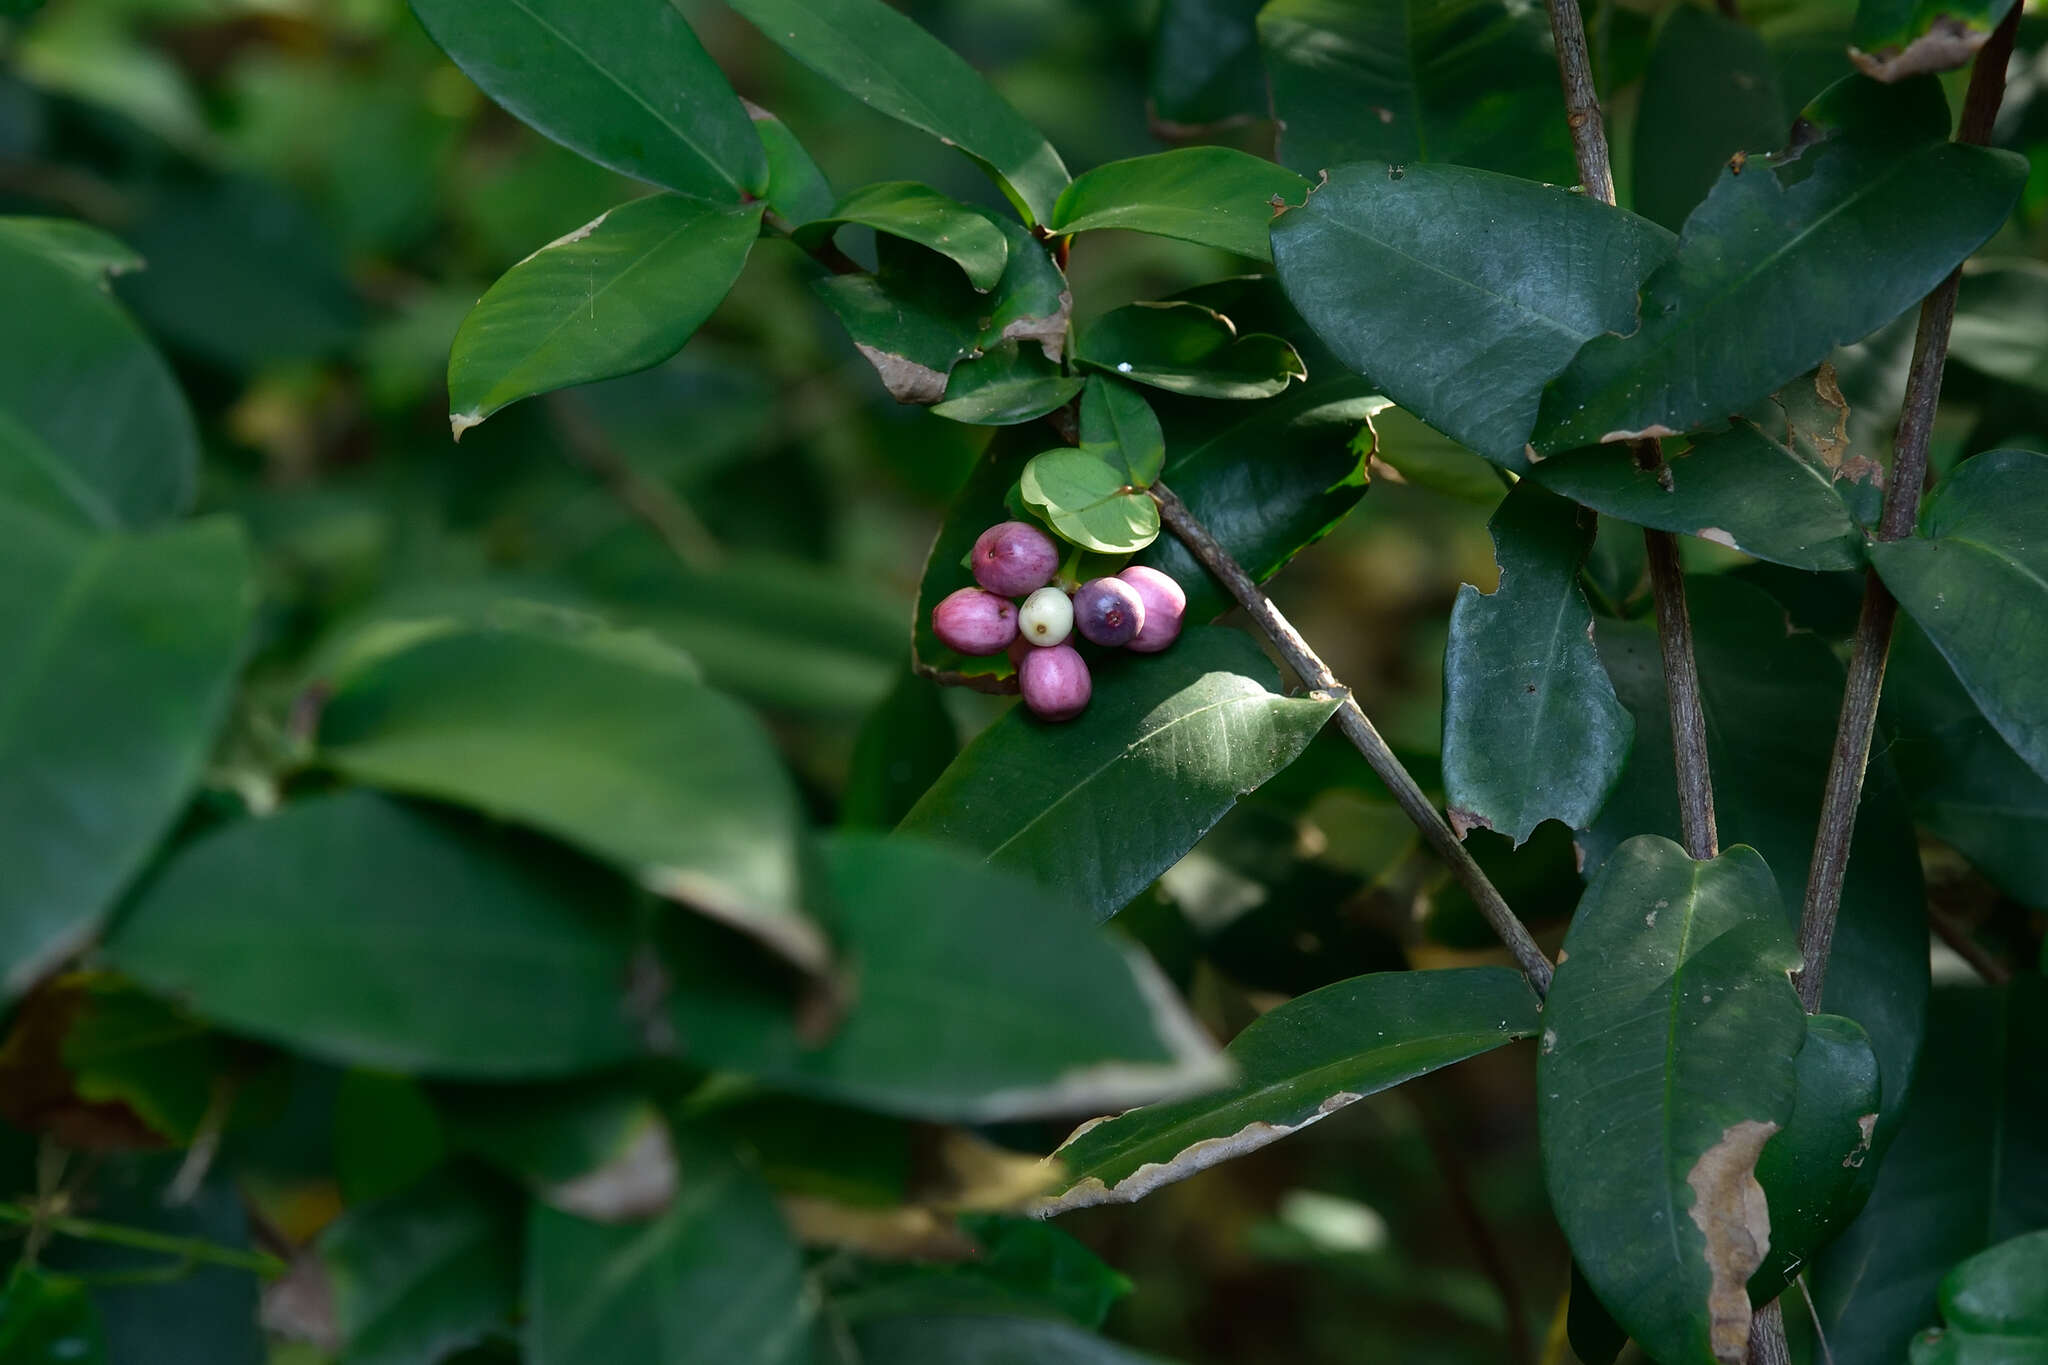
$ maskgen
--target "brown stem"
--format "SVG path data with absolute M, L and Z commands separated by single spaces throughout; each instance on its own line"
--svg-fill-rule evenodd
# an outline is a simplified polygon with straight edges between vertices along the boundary
M 1336 716 L 1338 726 L 1393 795 L 1395 801 L 1470 894 L 1495 933 L 1507 947 L 1540 999 L 1547 994 L 1552 974 L 1551 963 L 1446 822 L 1440 811 L 1394 754 L 1355 699 L 1230 554 L 1171 490 L 1156 482 L 1149 490 L 1159 505 L 1162 522 L 1232 594 L 1303 682 L 1311 688 L 1343 695 Z
M 1611 205 L 1616 202 L 1602 112 L 1589 57 L 1584 24 L 1577 0 L 1547 0 L 1568 122 L 1581 183 L 1586 194 Z
M 1749 1361 L 1751 1365 L 1791 1365 L 1791 1356 L 1785 1332 L 1779 1301 L 1775 1300 L 1756 1310 L 1752 1320 Z
M 1800 927 L 1800 947 L 1806 965 L 1798 980 L 1799 995 L 1809 1013 L 1820 1009 L 1862 784 L 1866 771 L 1898 605 L 1875 572 L 1866 573 L 1865 592 L 1852 645 L 1843 702 L 1826 785 Z M 1923 300 L 1877 539 L 1892 542 L 1912 534 L 1928 469 L 1928 454 L 1961 276 L 1960 267 Z M 2017 4 L 1980 51 L 1974 63 L 1956 140 L 1981 145 L 1988 140 L 2003 94 L 2020 8 Z

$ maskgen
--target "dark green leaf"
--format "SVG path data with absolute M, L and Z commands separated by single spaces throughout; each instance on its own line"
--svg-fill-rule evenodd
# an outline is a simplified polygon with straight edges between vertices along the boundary
M 1272 226 L 1276 265 L 1289 298 L 1328 347 L 1395 402 L 1465 446 L 1505 467 L 1521 469 L 1544 385 L 1592 338 L 1636 328 L 1637 284 L 1670 255 L 1672 235 L 1648 221 L 1565 190 L 1462 167 L 1355 165 L 1339 169 L 1302 207 L 1283 214 Z
M 1256 1019 L 1225 1050 L 1239 1074 L 1229 1087 L 1188 1099 L 1140 1108 L 1080 1127 L 1053 1155 L 1064 1167 L 1067 1185 L 1039 1206 L 1047 1214 L 1105 1203 L 1131 1203 L 1160 1187 L 1283 1138 L 1360 1099 L 1537 1031 L 1537 1003 L 1520 976 L 1504 967 L 1377 973 L 1330 985 L 1284 1003 Z
M 563 1212 L 601 1222 L 623 1222 L 652 1217 L 666 1209 L 677 1194 L 679 1172 L 667 1122 L 653 1102 L 631 1085 L 610 1077 L 537 1086 L 439 1086 L 434 1098 L 445 1118 L 451 1144 L 473 1154 L 525 1184 L 537 1200 Z
M 510 402 L 542 392 L 644 369 L 674 354 L 720 303 L 744 265 L 758 230 L 763 205 L 721 206 L 678 195 L 654 195 L 619 206 L 530 256 L 498 279 L 464 321 L 449 356 L 450 421 L 456 438 Z
M 1727 418 L 1820 363 L 1836 345 L 1859 341 L 1921 298 L 2005 221 L 2025 177 L 2025 161 L 2011 153 L 1947 142 L 1947 107 L 1931 79 L 1887 88 L 1857 76 L 1831 90 L 1804 113 L 1819 140 L 1798 150 L 1723 171 L 1706 201 L 1688 218 L 1678 253 L 1643 283 L 1641 317 L 1589 342 L 1545 391 L 1533 445 L 1546 454 L 1599 442 L 1688 431 Z
M 606 874 L 555 851 L 360 791 L 296 802 L 273 816 L 226 827 L 188 846 L 141 895 L 104 950 L 112 964 L 224 1025 L 337 1061 L 457 1077 L 511 1077 L 559 1074 L 618 1061 L 634 1049 L 624 995 L 630 949 L 623 888 Z
M 995 1215 L 969 1215 L 960 1219 L 961 1230 L 972 1235 L 980 1255 L 957 1265 L 868 1265 L 856 1283 L 835 1288 L 830 1305 L 838 1317 L 852 1325 L 876 1319 L 921 1315 L 1014 1315 L 1041 1318 L 1063 1316 L 1087 1328 L 1098 1329 L 1112 1306 L 1131 1291 L 1133 1284 L 1063 1229 L 1038 1219 Z
M 946 1365 L 1169 1365 L 1159 1358 L 1134 1352 L 1062 1322 L 1030 1318 L 957 1314 L 940 1316 L 882 1318 L 861 1324 L 854 1334 L 864 1365 L 907 1365 L 911 1362 L 942 1362 Z
M 883 0 L 730 0 L 733 7 L 803 64 L 873 108 L 959 148 L 989 172 L 1030 222 L 1048 222 L 1060 193 L 1068 183 L 1068 174 L 1055 149 L 961 58 Z
M 333 1146 L 335 1178 L 344 1202 L 360 1206 L 398 1194 L 440 1167 L 447 1154 L 442 1125 L 423 1086 L 412 1078 L 384 1071 L 356 1068 L 344 1072 L 333 1094 Z
M 860 725 L 840 809 L 840 824 L 847 828 L 892 829 L 954 759 L 960 749 L 958 731 L 937 685 L 907 669 L 894 687 Z
M 0 866 L 0 997 L 12 998 L 87 940 L 174 821 L 197 782 L 227 709 L 251 624 L 254 568 L 239 527 L 217 517 L 136 536 L 87 531 L 12 505 L 0 504 L 0 580 L 17 586 L 0 609 L 0 658 L 7 660 L 9 698 L 0 725 Z
M 1022 500 L 1069 542 L 1103 554 L 1121 555 L 1143 550 L 1160 534 L 1158 504 L 1146 493 L 1131 489 L 1123 470 L 1092 450 L 1062 447 L 1036 455 L 1022 468 L 1018 487 Z
M 2048 1359 L 2048 1229 L 2008 1240 L 1966 1259 L 1942 1279 L 1939 1302 L 1946 1327 L 1931 1328 L 1915 1339 L 1910 1358 L 1912 1365 L 2035 1365 Z
M 1764 1256 L 1770 1221 L 1753 1171 L 1766 1141 L 1791 1119 L 1805 1020 L 1787 975 L 1801 960 L 1772 872 L 1753 849 L 1737 845 L 1710 862 L 1695 862 L 1670 840 L 1642 835 L 1617 848 L 1592 881 L 1572 922 L 1544 1011 L 1537 1094 L 1546 1184 L 1575 1259 L 1613 1317 L 1656 1359 L 1668 1363 L 1746 1360 L 1751 1308 L 1744 1287 Z
M 1685 4 L 1672 10 L 1657 36 L 1636 117 L 1633 146 L 1633 207 L 1644 216 L 1676 232 L 1714 184 L 1723 166 L 1738 152 L 1772 152 L 1783 144 L 1789 126 L 1766 38 L 1752 25 L 1697 7 Z
M 1181 125 L 1202 125 L 1268 114 L 1270 104 L 1258 48 L 1255 18 L 1265 0 L 1163 0 L 1153 38 L 1150 63 L 1149 110 L 1154 119 Z
M 1576 178 L 1548 25 L 1542 11 L 1497 0 L 1363 0 L 1272 0 L 1259 13 L 1258 32 L 1270 77 L 1272 102 L 1283 129 L 1278 150 L 1285 163 L 1307 175 L 1352 162 L 1405 165 L 1420 162 L 1455 163 L 1565 184 Z
M 1578 572 L 1593 539 L 1592 517 L 1563 499 L 1524 480 L 1506 497 L 1490 523 L 1501 573 L 1499 588 L 1489 596 L 1465 584 L 1454 603 L 1445 655 L 1443 745 L 1445 798 L 1454 827 L 1492 829 L 1521 845 L 1546 818 L 1580 828 L 1590 823 L 1622 772 L 1634 732 L 1633 721 L 1616 697 L 1593 643 L 1593 614 L 1578 584 Z
M 1084 380 L 1068 377 L 1034 345 L 1009 342 L 955 367 L 946 383 L 944 399 L 933 407 L 935 415 L 959 422 L 983 425 L 1014 425 L 1038 419 L 1065 405 L 1081 393 Z
M 1184 302 L 1134 304 L 1115 310 L 1092 323 L 1078 336 L 1074 358 L 1077 363 L 1117 375 L 1132 382 L 1195 397 L 1249 399 L 1273 397 L 1307 375 L 1299 355 L 1283 338 L 1259 332 L 1240 337 L 1228 319 L 1208 308 Z
M 1770 1207 L 1770 1247 L 1768 1257 L 1749 1282 L 1751 1302 L 1764 1303 L 1777 1297 L 1857 1214 L 1869 1196 L 1879 1164 L 1871 1154 L 1881 1095 L 1878 1060 L 1861 1025 L 1840 1016 L 1821 1014 L 1808 1018 L 1805 1043 L 1798 1054 L 1796 1100 L 1789 1123 L 1766 1144 L 1755 1173 Z
M 446 1173 L 406 1193 L 349 1209 L 322 1233 L 318 1247 L 332 1287 L 335 1318 L 347 1365 L 407 1365 L 436 1361 L 476 1341 L 510 1317 L 518 1288 L 519 1250 L 516 1207 L 482 1181 Z
M 1161 655 L 1108 655 L 1095 664 L 1092 704 L 1078 720 L 1051 727 L 1015 709 L 977 737 L 905 818 L 901 830 L 950 841 L 1004 866 L 1016 868 L 1102 919 L 1112 915 L 1196 843 L 1237 801 L 1293 761 L 1338 705 L 1336 697 L 1280 695 L 1278 674 L 1247 634 L 1192 626 Z
M 764 192 L 768 184 L 768 158 L 733 90 L 669 0 L 618 0 L 594 7 L 576 0 L 515 0 L 508 5 L 479 0 L 413 0 L 413 7 L 432 37 L 483 91 L 517 117 L 558 142 L 607 167 L 691 195 L 732 204 Z
M 61 1057 L 77 1097 L 90 1103 L 122 1103 L 153 1130 L 179 1145 L 192 1142 L 217 1100 L 216 1087 L 238 1061 L 222 1036 L 159 1000 L 101 974 L 87 974 L 79 983 L 81 1001 L 61 1042 Z
M 2048 311 L 2048 265 L 2024 259 L 1972 261 L 1964 270 L 1950 342 L 1950 356 L 1985 374 L 2041 392 L 2048 392 L 2048 333 L 2038 322 Z
M 0 1293 L 0 1359 L 12 1365 L 107 1365 L 106 1347 L 98 1316 L 84 1288 L 71 1278 L 43 1271 L 25 1260 L 17 1263 Z
M 327 679 L 334 690 L 322 709 L 318 736 L 324 761 L 362 783 L 459 803 L 536 827 L 610 861 L 650 889 L 759 938 L 808 969 L 823 968 L 829 945 L 804 911 L 799 849 L 804 827 L 798 799 L 770 737 L 749 711 L 701 682 L 688 659 L 649 637 L 586 630 L 466 629 L 452 623 L 414 623 L 409 642 Z
M 1278 201 L 1299 202 L 1310 187 L 1299 175 L 1257 157 L 1227 147 L 1191 147 L 1110 163 L 1082 174 L 1061 195 L 1049 228 L 1060 234 L 1110 228 L 1132 230 L 1215 247 L 1254 259 L 1271 260 L 1268 226 Z
M 767 154 L 767 186 L 764 196 L 772 209 L 790 223 L 805 223 L 830 215 L 837 198 L 821 169 L 787 126 L 775 114 L 748 101 L 742 101 Z
M 80 277 L 103 286 L 109 279 L 144 268 L 145 260 L 124 242 L 89 224 L 72 219 L 17 216 L 0 217 L 0 242 L 71 267 Z
M 1120 468 L 1127 483 L 1138 488 L 1147 488 L 1160 477 L 1165 458 L 1165 438 L 1158 418 L 1140 390 L 1099 375 L 1089 377 L 1080 405 L 1078 429 L 1082 448 L 1095 449 Z
M 2041 684 L 2048 656 L 2048 454 L 2003 449 L 1972 458 L 1943 481 L 1922 509 L 1917 536 L 1871 546 L 1871 561 L 1889 589 L 1937 647 L 1988 721 L 2034 772 L 2048 778 L 2048 691 Z
M 842 225 L 859 225 L 921 245 L 957 263 L 977 290 L 987 292 L 1000 280 L 1007 262 L 1008 241 L 993 220 L 928 186 L 914 182 L 886 182 L 865 186 L 844 196 L 828 215 L 800 227 L 795 236 L 800 245 L 823 243 Z
M 1884 81 L 1895 81 L 1920 74 L 1945 71 L 1966 65 L 2013 6 L 2015 0 L 1860 0 L 1856 7 L 1851 57 L 1862 71 Z

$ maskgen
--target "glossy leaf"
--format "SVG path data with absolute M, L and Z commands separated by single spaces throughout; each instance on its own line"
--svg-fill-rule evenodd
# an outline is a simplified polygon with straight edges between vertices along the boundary
M 880 1365 L 884 1362 L 944 1362 L 948 1365 L 1169 1365 L 1157 1357 L 1139 1353 L 1096 1336 L 1071 1324 L 1046 1319 L 957 1313 L 931 1316 L 885 1317 L 862 1323 L 853 1334 L 865 1365 Z
M 991 219 L 926 185 L 913 182 L 887 182 L 865 186 L 844 196 L 828 215 L 799 227 L 796 236 L 801 245 L 827 241 L 839 227 L 852 224 L 912 241 L 956 262 L 977 290 L 985 292 L 994 287 L 1004 272 L 1009 245 L 1001 229 Z
M 619 1061 L 634 1049 L 624 995 L 630 945 L 621 884 L 565 854 L 361 791 L 300 801 L 265 819 L 227 826 L 187 846 L 140 895 L 103 950 L 111 964 L 233 1030 L 263 1037 L 330 1060 L 452 1077 L 515 1077 L 560 1074 Z M 491 963 L 487 974 L 467 969 L 481 959 Z
M 483 91 L 522 121 L 586 157 L 614 170 L 693 196 L 733 204 L 767 190 L 768 160 L 741 104 L 676 7 L 664 0 L 622 0 L 593 7 L 576 0 L 516 0 L 510 5 L 478 0 L 413 0 L 413 8 L 431 36 Z
M 1676 232 L 1712 187 L 1725 164 L 1737 153 L 1772 153 L 1784 144 L 1789 126 L 1767 40 L 1758 29 L 1721 14 L 1688 5 L 1674 8 L 1657 34 L 1635 120 L 1633 147 L 1633 208 L 1644 216 Z
M 1753 849 L 1737 844 L 1712 861 L 1696 863 L 1670 840 L 1642 835 L 1617 848 L 1591 882 L 1572 921 L 1544 1010 L 1537 1095 L 1546 1184 L 1575 1259 L 1613 1317 L 1655 1358 L 1668 1363 L 1746 1360 L 1751 1308 L 1744 1286 L 1765 1255 L 1771 1222 L 1753 1170 L 1766 1141 L 1793 1117 L 1797 1055 L 1807 1027 L 1787 974 L 1800 964 L 1796 942 L 1770 869 Z
M 869 106 L 961 149 L 992 175 L 1029 222 L 1047 222 L 1069 177 L 1054 147 L 960 57 L 883 0 L 730 0 L 732 7 L 803 64 Z
M 1956 314 L 1950 340 L 1950 357 L 1985 374 L 2041 392 L 2048 392 L 2048 338 L 2037 323 L 2048 307 L 2048 265 L 2022 259 L 1972 261 L 1965 269 L 1959 290 Z
M 618 207 L 531 255 L 499 279 L 464 320 L 449 357 L 450 422 L 457 437 L 510 402 L 544 392 L 644 369 L 675 354 L 723 299 L 748 258 L 762 214 L 762 205 L 721 206 L 678 195 L 653 195 Z
M 347 1210 L 321 1234 L 319 1249 L 333 1295 L 335 1320 L 349 1365 L 400 1365 L 441 1359 L 509 1321 L 518 1290 L 519 1250 L 516 1204 L 478 1179 L 444 1172 L 404 1193 Z
M 1856 76 L 1832 89 L 1803 115 L 1819 139 L 1797 151 L 1725 169 L 1704 203 L 1687 219 L 1679 252 L 1642 284 L 1641 327 L 1628 323 L 1590 341 L 1545 391 L 1533 446 L 1546 454 L 1593 443 L 1688 431 L 1724 419 L 1822 362 L 1834 346 L 1858 341 L 1915 303 L 2004 223 L 2025 177 L 2024 161 L 2012 154 L 1948 142 L 1948 115 L 1938 84 L 1928 81 L 1887 88 Z
M 773 210 L 792 223 L 807 223 L 829 215 L 838 199 L 824 174 L 791 130 L 774 113 L 743 99 L 744 106 L 763 145 L 767 160 L 767 182 L 763 196 Z
M 1941 1282 L 1940 1304 L 1945 1326 L 1928 1329 L 1913 1341 L 1910 1365 L 2028 1365 L 2048 1358 L 2048 1229 L 2010 1239 L 1960 1262 Z
M 1280 337 L 1261 333 L 1239 336 L 1227 317 L 1192 302 L 1136 303 L 1106 314 L 1080 332 L 1073 357 L 1081 365 L 1108 372 L 1130 381 L 1188 396 L 1230 399 L 1272 398 L 1306 376 L 1306 368 L 1292 346 Z
M 1273 224 L 1274 259 L 1289 299 L 1337 357 L 1405 409 L 1497 464 L 1520 470 L 1544 385 L 1592 338 L 1636 327 L 1636 285 L 1671 254 L 1671 234 L 1643 219 L 1562 189 L 1462 167 L 1422 165 L 1399 171 L 1362 164 L 1339 168 L 1303 207 L 1283 213 Z
M 1798 1054 L 1796 1100 L 1789 1123 L 1766 1144 L 1755 1173 L 1767 1197 L 1771 1219 L 1769 1256 L 1748 1283 L 1751 1301 L 1760 1304 L 1777 1297 L 1860 1211 L 1872 1188 L 1878 1166 L 1871 1151 L 1882 1092 L 1878 1060 L 1862 1027 L 1842 1016 L 1820 1014 L 1808 1017 L 1805 1042 Z
M 1089 377 L 1079 409 L 1078 426 L 1081 448 L 1096 451 L 1122 470 L 1125 481 L 1136 488 L 1146 488 L 1159 478 L 1165 459 L 1165 437 L 1158 418 L 1141 390 L 1098 375 Z
M 1950 70 L 1966 65 L 1988 40 L 1994 28 L 2012 8 L 2011 0 L 1859 0 L 1855 12 L 1850 56 L 1867 75 L 1894 82 L 1921 74 Z
M 900 835 L 843 835 L 828 846 L 827 860 L 840 913 L 834 931 L 860 969 L 857 992 L 828 1038 L 798 1027 L 782 980 L 694 924 L 673 923 L 666 963 L 675 986 L 668 1003 L 676 1039 L 700 1063 L 754 1076 L 772 1088 L 919 1118 L 980 1121 L 1070 1114 L 1179 1096 L 1222 1082 L 1229 1070 L 1148 958 L 1109 939 L 1063 898 L 1009 871 L 987 867 L 965 853 Z
M 1448 4 L 1411 0 L 1273 0 L 1260 10 L 1258 28 L 1276 114 L 1282 123 L 1279 159 L 1308 176 L 1352 162 L 1405 165 L 1421 162 L 1453 163 L 1567 184 L 1576 179 L 1548 26 L 1541 11 L 1492 0 L 1460 0 Z
M 1537 1002 L 1517 973 L 1502 967 L 1375 973 L 1324 987 L 1275 1007 L 1249 1024 L 1225 1050 L 1239 1072 L 1230 1086 L 1187 1099 L 1139 1108 L 1081 1126 L 1052 1156 L 1064 1166 L 1066 1186 L 1038 1206 L 1043 1215 L 1100 1204 L 1134 1202 L 1154 1190 L 1288 1136 L 1355 1101 L 1537 1031 Z
M 1124 471 L 1090 450 L 1063 447 L 1041 453 L 1023 466 L 1018 485 L 1021 499 L 1067 541 L 1098 553 L 1120 555 L 1142 550 L 1159 535 L 1159 507 L 1148 494 L 1131 489 Z
M 73 1279 L 44 1271 L 25 1260 L 16 1263 L 0 1291 L 0 1357 L 14 1365 L 107 1365 L 106 1347 L 98 1317 L 84 1287 Z
M 1502 576 L 1497 591 L 1485 595 L 1469 584 L 1461 587 L 1452 611 L 1445 655 L 1443 747 L 1445 798 L 1455 828 L 1487 828 L 1508 836 L 1519 847 L 1546 818 L 1577 827 L 1589 824 L 1621 774 L 1634 732 L 1633 720 L 1618 701 L 1593 643 L 1593 614 L 1578 584 L 1578 572 L 1592 541 L 1592 518 L 1565 500 L 1525 480 L 1509 493 L 1490 523 Z
M 1035 346 L 1010 342 L 956 367 L 947 379 L 944 399 L 933 407 L 934 414 L 949 420 L 981 425 L 1013 425 L 1036 420 L 1064 406 L 1081 393 L 1084 380 L 1067 376 Z
M 11 321 L 0 341 L 0 417 L 11 418 L 70 472 L 64 481 L 96 525 L 140 528 L 157 524 L 188 509 L 195 493 L 199 450 L 192 415 L 169 367 L 99 280 L 80 272 L 74 250 L 54 251 L 48 238 L 34 242 L 19 233 L 0 238 L 0 304 Z
M 1923 505 L 1917 536 L 1871 546 L 1871 561 L 1889 589 L 1937 647 L 1993 728 L 2036 773 L 2048 778 L 2048 692 L 2040 685 L 2048 656 L 2048 454 L 2002 449 L 1965 461 Z
M 1082 174 L 1061 195 L 1048 227 L 1061 235 L 1099 229 L 1125 229 L 1211 246 L 1257 260 L 1271 260 L 1268 226 L 1278 200 L 1298 204 L 1310 186 L 1302 177 L 1273 163 L 1228 147 L 1189 147 L 1106 164 Z
M 254 565 L 239 528 L 215 518 L 134 536 L 87 531 L 12 505 L 0 504 L 0 578 L 17 588 L 0 599 L 0 656 L 8 660 L 8 702 L 0 716 L 0 845 L 0 998 L 11 999 L 87 941 L 174 823 L 200 777 L 228 708 L 252 623 Z
M 1223 629 L 1189 628 L 1171 648 L 1157 655 L 1108 655 L 1093 664 L 1094 697 L 1081 718 L 1054 727 L 1015 709 L 978 736 L 905 818 L 900 830 L 944 840 L 1027 875 L 1100 918 L 1108 918 L 1188 851 L 1237 801 L 1290 763 L 1325 724 L 1338 698 L 1281 696 L 1277 673 L 1247 634 Z M 1161 790 L 1176 793 L 1171 802 L 1156 799 Z
M 752 934 L 808 969 L 823 969 L 830 949 L 804 908 L 799 849 L 804 827 L 797 795 L 771 739 L 750 711 L 702 683 L 687 658 L 646 637 L 587 630 L 479 629 L 421 624 L 414 628 L 433 633 L 325 681 L 334 689 L 321 710 L 318 739 L 325 762 L 359 782 L 464 805 L 538 828 L 607 860 L 658 893 Z

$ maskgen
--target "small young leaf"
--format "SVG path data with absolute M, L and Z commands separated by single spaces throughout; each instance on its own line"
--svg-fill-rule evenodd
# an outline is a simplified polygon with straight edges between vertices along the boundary
M 767 160 L 767 186 L 763 196 L 773 210 L 790 223 L 806 223 L 829 216 L 837 200 L 827 178 L 791 130 L 773 113 L 749 101 L 741 100 L 764 147 Z
M 1088 379 L 1079 411 L 1079 437 L 1082 448 L 1097 451 L 1121 469 L 1126 482 L 1135 488 L 1145 488 L 1158 479 L 1165 460 L 1165 438 L 1158 418 L 1140 390 L 1096 374 Z
M 1276 396 L 1292 383 L 1306 378 L 1306 368 L 1292 346 L 1280 337 L 1259 333 L 1239 337 L 1227 317 L 1191 302 L 1129 304 L 1098 319 L 1082 332 L 1075 347 L 1075 362 L 1138 383 L 1189 396 L 1230 399 L 1254 399 Z
M 1215 247 L 1257 260 L 1271 260 L 1268 226 L 1276 200 L 1298 203 L 1310 187 L 1299 175 L 1267 161 L 1228 147 L 1188 147 L 1106 164 L 1083 174 L 1062 193 L 1049 228 L 1062 234 L 1112 228 L 1137 231 Z
M 1020 474 L 1019 489 L 1024 502 L 1044 517 L 1060 535 L 1072 543 L 1103 554 L 1128 554 L 1144 548 L 1156 538 L 1160 530 L 1158 506 L 1148 494 L 1133 489 L 1121 471 L 1107 463 L 1102 456 L 1086 449 L 1057 448 L 1033 457 Z
M 858 225 L 915 242 L 956 262 L 978 292 L 992 289 L 1004 273 L 1009 242 L 995 221 L 922 183 L 888 182 L 865 186 L 844 196 L 829 214 L 796 229 L 798 244 L 810 246 L 829 240 L 841 226 Z

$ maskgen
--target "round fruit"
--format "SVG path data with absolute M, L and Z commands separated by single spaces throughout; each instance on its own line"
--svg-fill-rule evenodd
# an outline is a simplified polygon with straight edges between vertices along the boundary
M 1020 667 L 1019 676 L 1023 700 L 1034 714 L 1047 721 L 1065 721 L 1079 715 L 1087 706 L 1092 693 L 1092 683 L 1086 663 L 1072 646 L 1059 645 L 1031 651 Z
M 1002 597 L 1018 598 L 1050 584 L 1058 568 L 1059 552 L 1051 538 L 1034 526 L 1021 521 L 1008 521 L 986 529 L 978 538 L 971 553 L 971 570 L 981 587 Z
M 1180 584 L 1168 574 L 1148 566 L 1134 565 L 1123 569 L 1117 577 L 1135 590 L 1143 602 L 1145 610 L 1142 625 L 1127 647 L 1136 652 L 1151 653 L 1163 650 L 1173 643 L 1180 633 L 1186 608 L 1186 595 Z
M 1067 640 L 1075 623 L 1074 605 L 1063 590 L 1055 586 L 1040 587 L 1027 597 L 1018 614 L 1019 635 L 1031 645 L 1043 647 L 1060 646 Z
M 1118 578 L 1106 577 L 1092 580 L 1078 590 L 1073 600 L 1075 626 L 1084 638 L 1095 644 L 1110 647 L 1125 646 L 1140 634 L 1146 618 L 1146 604 L 1136 588 Z
M 1013 604 L 1001 597 L 978 588 L 963 588 L 948 595 L 932 611 L 932 628 L 942 644 L 964 655 L 983 656 L 1002 652 L 1018 634 L 1017 610 Z

